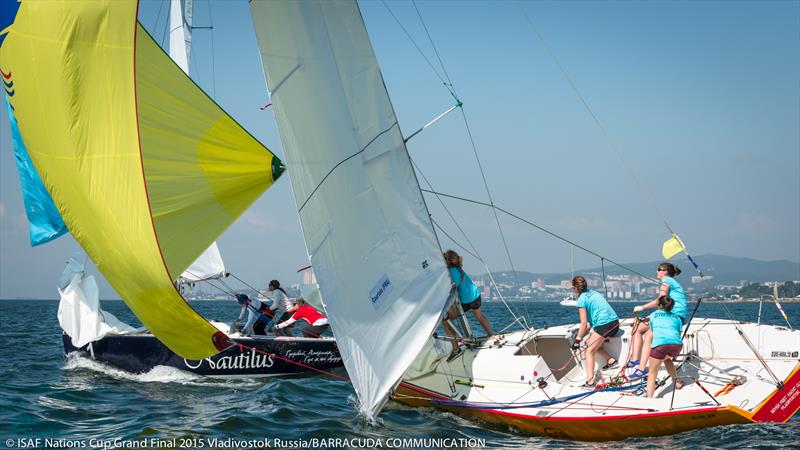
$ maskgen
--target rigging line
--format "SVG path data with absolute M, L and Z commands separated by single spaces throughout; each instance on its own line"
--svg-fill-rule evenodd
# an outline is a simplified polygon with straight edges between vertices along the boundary
M 463 106 L 460 109 L 471 145 L 484 185 L 498 228 L 499 233 L 510 265 L 511 270 L 514 276 L 515 286 L 518 290 L 520 285 L 515 267 L 512 259 L 510 253 L 504 231 L 502 229 L 497 211 L 494 207 L 494 204 L 485 174 L 482 166 L 468 121 Z
M 229 273 L 231 276 L 249 288 L 253 290 L 257 293 L 265 296 L 268 297 L 264 292 L 259 289 L 252 286 L 232 273 Z
M 274 353 L 267 352 L 257 348 L 248 346 L 244 344 L 237 342 L 233 341 L 233 345 L 237 346 L 241 349 L 244 348 L 256 352 L 269 356 L 273 356 L 283 361 L 321 373 L 337 379 L 351 383 L 351 380 L 347 378 L 333 373 L 329 371 L 327 371 L 286 358 Z
M 774 373 L 758 351 L 754 346 L 746 334 L 735 320 L 725 304 L 720 302 L 720 304 L 726 313 L 735 327 L 739 335 L 743 340 L 772 378 L 779 389 L 783 389 L 784 383 Z
M 341 165 L 349 160 L 362 153 L 374 142 L 380 137 L 391 130 L 393 128 L 399 124 L 396 120 L 387 128 L 379 133 L 368 142 L 365 146 L 355 153 L 340 161 L 332 167 L 312 191 L 306 199 L 298 209 L 298 213 L 302 211 L 303 209 L 330 175 Z
M 197 58 L 190 58 L 190 67 L 194 67 L 195 76 L 198 80 L 202 77 L 200 77 L 200 72 L 199 67 L 196 61 Z
M 160 21 L 161 17 L 161 13 L 166 0 L 162 0 L 159 7 L 155 22 L 153 25 L 153 35 L 155 35 L 155 33 L 158 29 L 158 24 Z
M 168 30 L 170 21 L 169 17 L 170 15 L 169 10 L 166 15 L 164 26 L 164 29 L 160 45 L 162 49 L 164 48 L 165 44 L 165 40 L 168 34 Z
M 609 134 L 595 113 L 577 87 L 575 83 L 557 57 L 552 49 L 538 29 L 531 18 L 518 0 L 517 5 L 525 18 L 528 24 L 541 42 L 550 57 L 556 65 L 568 83 L 580 102 L 590 115 L 606 140 L 607 145 L 614 151 L 628 173 L 634 181 L 640 193 L 644 198 L 645 203 L 651 206 L 662 219 L 667 229 L 672 233 L 673 232 L 662 211 L 658 208 L 658 204 L 651 193 L 643 188 L 643 185 L 636 174 L 630 166 L 622 153 L 611 138 Z
M 441 198 L 437 196 L 437 200 L 438 200 L 445 211 L 472 249 L 477 259 L 483 263 L 484 263 L 483 259 L 478 255 L 480 254 L 475 246 L 466 233 L 455 218 Z M 433 188 L 431 181 L 427 178 L 413 159 L 411 159 L 412 164 L 416 170 L 420 175 L 431 190 L 431 193 Z M 428 192 L 425 190 L 420 187 L 422 192 Z M 456 244 L 460 246 L 460 244 Z
M 437 77 L 447 89 L 454 98 L 458 100 L 455 94 L 451 88 L 431 62 L 410 34 L 390 8 L 385 0 L 382 0 L 383 5 L 385 6 L 387 10 L 394 19 L 417 50 Z
M 490 269 L 484 259 L 480 257 L 480 253 L 465 232 L 446 205 L 442 199 L 437 196 L 437 199 L 440 203 L 450 218 L 472 248 L 477 258 L 483 265 L 497 294 L 515 320 L 519 320 L 519 319 L 502 294 L 496 281 Z M 420 175 L 431 190 L 430 192 L 432 192 L 433 187 L 431 182 L 424 174 L 414 160 L 408 156 L 413 166 Z M 528 321 L 523 316 L 523 321 L 522 323 L 525 329 L 529 329 Z M 421 191 L 426 192 L 426 190 L 420 187 Z
M 491 273 L 491 271 L 480 256 L 470 251 L 451 236 L 431 217 L 431 220 L 437 228 L 457 246 L 469 254 L 483 263 L 490 278 L 492 284 L 497 292 L 498 295 L 505 304 L 505 299 L 497 286 L 497 283 Z M 505 327 L 499 332 L 500 334 L 518 322 L 525 329 L 529 328 L 527 323 L 523 315 L 518 316 L 512 311 L 508 305 L 506 305 L 514 320 Z M 526 308 L 526 313 L 528 312 Z
M 214 98 L 216 98 L 216 84 L 215 65 L 214 32 L 213 21 L 213 17 L 211 7 L 211 0 L 208 0 L 207 4 L 208 6 L 209 23 L 210 27 L 209 28 L 211 32 L 211 58 L 212 80 L 212 93 Z
M 473 135 L 462 103 L 457 94 L 438 50 L 434 42 L 427 26 L 414 0 L 411 0 L 431 46 L 446 77 L 449 84 L 449 89 L 458 103 L 469 139 L 481 176 L 490 204 L 494 205 L 493 200 L 481 161 L 479 157 Z M 501 239 L 508 259 L 515 283 L 515 287 L 518 291 L 520 285 L 517 273 L 512 259 L 510 253 L 505 235 L 502 228 L 497 211 L 493 209 L 493 213 L 496 221 Z
M 441 57 L 436 47 L 428 29 L 417 6 L 416 1 L 412 0 L 412 3 L 416 11 L 421 23 L 440 65 L 449 85 L 449 89 L 453 95 L 458 101 L 458 98 L 452 83 L 452 81 L 448 73 Z
M 205 281 L 211 286 L 226 294 L 230 295 L 235 298 L 236 292 L 229 287 L 227 286 L 224 288 L 214 283 L 210 280 Z
M 545 228 L 527 220 L 496 205 L 492 205 L 484 202 L 430 190 L 420 189 L 424 192 L 438 196 L 441 196 L 470 203 L 493 208 L 527 224 L 560 240 L 576 247 L 586 252 L 599 258 L 602 258 L 619 267 L 653 282 L 658 282 L 658 280 L 646 275 L 640 273 L 627 266 L 597 253 L 587 248 L 561 236 Z
M 462 245 L 447 233 L 435 220 L 431 218 L 431 220 L 438 230 L 439 230 L 457 246 L 465 252 L 476 259 L 480 259 L 480 257 L 473 253 L 468 249 Z

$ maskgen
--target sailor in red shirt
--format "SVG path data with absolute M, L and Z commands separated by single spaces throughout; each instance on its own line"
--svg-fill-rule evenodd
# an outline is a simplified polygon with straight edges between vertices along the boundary
M 329 326 L 328 319 L 314 308 L 306 304 L 303 298 L 296 298 L 294 301 L 296 305 L 292 316 L 287 320 L 282 322 L 274 327 L 275 336 L 283 335 L 280 330 L 293 324 L 298 320 L 302 320 L 308 323 L 308 326 L 301 330 L 307 337 L 319 338 L 321 334 L 327 330 Z

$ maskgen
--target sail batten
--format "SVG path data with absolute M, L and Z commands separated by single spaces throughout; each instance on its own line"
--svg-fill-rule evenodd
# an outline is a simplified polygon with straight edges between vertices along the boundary
M 360 402 L 359 409 L 368 416 L 378 413 L 391 389 L 404 373 L 434 329 L 448 296 L 450 283 L 427 211 L 357 5 L 352 1 L 306 2 L 279 2 L 255 1 L 250 3 L 260 51 L 289 168 L 291 181 L 307 247 L 338 346 Z

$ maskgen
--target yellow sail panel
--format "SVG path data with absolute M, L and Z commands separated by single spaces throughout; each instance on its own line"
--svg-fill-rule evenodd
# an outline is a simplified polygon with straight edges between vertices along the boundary
M 176 278 L 237 218 L 270 186 L 280 173 L 280 161 L 230 117 L 189 78 L 139 25 L 136 46 L 136 86 L 140 136 L 147 188 L 159 243 L 172 279 Z
M 175 352 L 186 358 L 199 359 L 216 353 L 225 340 L 221 333 L 195 312 L 174 289 L 159 249 L 146 194 L 137 124 L 134 70 L 134 44 L 136 37 L 136 3 L 132 1 L 73 1 L 66 2 L 22 2 L 0 46 L 0 65 L 6 85 L 13 83 L 13 94 L 9 97 L 23 139 L 33 162 L 71 232 L 106 278 L 146 327 Z

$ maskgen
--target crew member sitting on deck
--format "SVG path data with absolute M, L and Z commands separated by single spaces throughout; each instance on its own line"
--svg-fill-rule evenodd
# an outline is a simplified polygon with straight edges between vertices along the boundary
M 274 327 L 275 336 L 281 336 L 280 330 L 292 325 L 299 320 L 307 322 L 308 326 L 301 330 L 307 337 L 316 338 L 320 338 L 322 333 L 326 331 L 329 327 L 329 323 L 327 318 L 313 307 L 306 304 L 303 298 L 295 298 L 294 303 L 298 306 L 289 319 L 280 323 Z
M 452 250 L 447 250 L 443 255 L 452 280 L 454 289 L 458 289 L 458 294 L 461 305 L 464 312 L 472 310 L 476 318 L 484 329 L 488 336 L 493 336 L 492 328 L 480 310 L 481 304 L 481 299 L 480 292 L 469 277 L 462 268 L 462 257 Z M 448 311 L 447 315 L 443 321 L 443 325 L 452 345 L 452 351 L 448 359 L 449 362 L 459 356 L 464 351 L 458 346 L 454 330 L 447 320 L 453 320 L 458 316 L 455 303 Z
M 242 329 L 242 334 L 266 335 L 265 327 L 269 318 L 266 314 L 268 311 L 268 307 L 257 299 L 251 298 L 243 294 L 236 294 L 236 298 L 242 309 L 235 323 L 240 323 L 247 310 L 248 316 L 247 321 Z
M 577 297 L 577 305 L 580 317 L 580 325 L 573 346 L 573 350 L 578 350 L 583 337 L 589 332 L 589 339 L 585 349 L 585 360 L 586 382 L 582 387 L 595 388 L 595 353 L 599 353 L 605 362 L 602 371 L 617 367 L 618 361 L 612 357 L 602 348 L 606 338 L 615 336 L 619 328 L 618 316 L 603 296 L 594 290 L 587 289 L 587 280 L 581 276 L 575 276 L 571 281 L 573 292 Z
M 679 355 L 682 348 L 681 332 L 683 324 L 681 318 L 672 312 L 675 302 L 671 297 L 663 295 L 657 299 L 659 309 L 649 316 L 652 333 L 652 348 L 650 352 L 649 371 L 647 382 L 647 397 L 652 398 L 654 393 L 656 378 L 662 362 L 664 363 L 669 374 L 675 381 L 675 389 L 681 389 L 684 383 L 677 378 L 677 373 L 672 359 Z
M 671 312 L 681 318 L 682 324 L 686 324 L 687 302 L 685 293 L 681 285 L 672 278 L 682 273 L 678 267 L 670 263 L 664 262 L 657 267 L 657 278 L 661 283 L 659 297 L 646 304 L 634 307 L 634 314 L 644 310 L 657 307 L 660 296 L 668 296 L 674 300 L 674 307 Z M 640 321 L 631 337 L 632 343 L 632 358 L 639 356 L 640 360 L 630 360 L 626 367 L 631 368 L 636 367 L 635 371 L 628 378 L 632 380 L 645 377 L 648 373 L 647 365 L 652 344 L 653 336 L 649 326 L 645 321 Z

